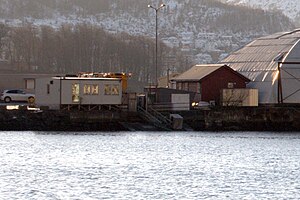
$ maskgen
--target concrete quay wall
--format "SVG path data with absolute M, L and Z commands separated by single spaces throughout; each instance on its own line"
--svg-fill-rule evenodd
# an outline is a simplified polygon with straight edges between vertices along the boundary
M 300 131 L 300 107 L 234 107 L 222 108 L 215 108 L 211 110 L 195 111 L 186 112 L 180 114 L 184 117 L 184 121 L 196 130 L 217 131 Z
M 0 110 L 0 130 L 5 131 L 72 131 L 126 131 L 126 129 L 122 126 L 120 122 L 128 121 L 132 120 L 134 121 L 138 121 L 138 117 L 133 113 L 126 113 L 106 111 L 55 111 L 49 110 L 39 111 L 17 110 Z
M 62 110 L 58 111 L 50 110 L 35 111 L 23 110 L 8 110 L 0 109 L 0 130 L 5 131 L 84 131 L 130 131 L 123 125 L 134 123 L 138 126 L 141 124 L 147 124 L 147 122 L 140 117 L 138 113 L 133 112 L 121 111 L 98 110 L 94 111 L 68 111 Z M 184 119 L 184 123 L 188 125 L 195 131 L 300 131 L 300 107 L 270 107 L 240 108 L 215 108 L 208 110 L 175 111 L 171 113 L 180 114 Z M 168 116 L 170 112 L 162 113 Z

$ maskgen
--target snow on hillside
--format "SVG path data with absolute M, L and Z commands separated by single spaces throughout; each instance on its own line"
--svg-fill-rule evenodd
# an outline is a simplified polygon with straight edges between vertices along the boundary
M 257 8 L 261 8 L 265 10 L 278 10 L 290 18 L 294 20 L 299 17 L 300 17 L 300 1 L 298 0 L 220 0 L 227 3 L 230 3 L 236 5 L 245 5 Z
M 207 63 L 216 62 L 231 52 L 254 39 L 260 36 L 293 28 L 293 26 L 286 17 L 278 15 L 273 15 L 267 16 L 266 13 L 249 9 L 241 9 L 234 6 L 225 5 L 217 1 L 209 0 L 164 0 L 166 7 L 160 10 L 158 25 L 159 37 L 166 45 L 179 49 L 191 62 L 202 63 Z M 68 12 L 62 13 L 50 7 L 43 12 L 48 13 L 52 13 L 52 17 L 36 18 L 27 16 L 32 13 L 27 13 L 23 19 L 18 18 L 8 19 L 9 12 L 0 22 L 15 26 L 21 26 L 22 24 L 31 23 L 35 25 L 49 25 L 55 28 L 59 27 L 65 23 L 71 24 L 88 23 L 101 27 L 111 33 L 117 33 L 126 32 L 132 35 L 142 35 L 155 38 L 155 10 L 147 8 L 147 4 L 139 2 L 138 10 L 131 7 L 124 9 L 116 9 L 116 2 L 112 1 L 109 12 L 102 12 L 90 14 L 86 9 L 84 15 L 70 10 Z M 0 7 L 7 7 L 6 3 L 2 5 L 0 0 Z M 232 0 L 219 0 L 222 1 L 234 1 Z M 243 0 L 247 3 L 255 0 L 249 1 Z M 39 12 L 37 16 L 43 16 Z M 157 1 L 153 1 L 153 6 Z M 36 1 L 32 1 L 39 5 Z

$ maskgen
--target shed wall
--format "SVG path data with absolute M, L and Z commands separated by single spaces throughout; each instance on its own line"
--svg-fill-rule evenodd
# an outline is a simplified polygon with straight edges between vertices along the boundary
M 21 89 L 26 91 L 30 93 L 35 93 L 35 86 L 36 84 L 31 87 L 27 89 L 26 86 L 26 80 L 28 80 L 32 83 L 36 83 L 33 81 L 38 78 L 45 77 L 50 77 L 54 75 L 46 74 L 26 74 L 8 73 L 0 73 L 0 91 L 2 91 L 6 89 Z
M 40 106 L 49 106 L 51 110 L 52 109 L 59 109 L 60 105 L 60 80 L 56 79 L 48 78 L 39 78 L 41 79 L 36 79 L 35 100 L 37 105 Z
M 206 102 L 213 101 L 219 102 L 220 100 L 220 93 L 221 89 L 229 88 L 228 87 L 228 83 L 235 83 L 233 88 L 245 88 L 246 86 L 245 80 L 236 74 L 225 68 L 219 68 L 221 69 L 217 70 L 206 77 L 201 81 L 201 100 Z
M 294 63 L 292 64 L 282 64 L 280 72 L 281 72 L 282 88 L 283 99 L 283 103 L 300 103 L 300 51 L 300 46 L 299 41 L 298 41 L 287 56 L 284 62 Z

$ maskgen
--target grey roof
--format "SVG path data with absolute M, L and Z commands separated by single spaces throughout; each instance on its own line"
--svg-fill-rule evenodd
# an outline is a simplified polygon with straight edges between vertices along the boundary
M 210 74 L 216 70 L 226 65 L 222 64 L 202 64 L 200 65 L 196 65 L 191 68 L 178 76 L 172 79 L 172 80 L 177 81 L 198 81 Z
M 300 62 L 300 49 L 298 44 L 300 37 L 300 30 L 293 30 L 295 31 L 277 33 L 257 39 L 233 53 L 219 63 L 226 64 L 233 69 L 239 72 L 250 79 L 252 81 L 249 86 L 249 87 L 259 88 L 260 103 L 277 103 L 277 90 L 278 84 L 277 80 L 278 72 L 278 62 L 296 61 Z M 284 64 L 280 65 L 282 74 L 283 89 L 287 96 L 286 97 L 293 93 L 298 93 L 295 88 L 291 92 L 291 88 L 288 84 L 296 84 L 300 87 L 300 81 L 295 81 L 292 83 L 287 79 L 292 79 L 296 80 L 298 78 L 287 76 L 290 72 L 288 72 L 288 66 Z M 293 99 L 299 98 L 298 102 L 296 102 L 290 98 L 286 98 L 286 103 L 300 103 L 300 91 L 299 93 L 299 97 Z M 300 78 L 300 69 L 292 72 L 292 74 Z M 293 68 L 297 67 L 293 64 Z M 286 82 L 283 81 L 286 77 Z M 285 76 L 284 73 L 287 73 Z

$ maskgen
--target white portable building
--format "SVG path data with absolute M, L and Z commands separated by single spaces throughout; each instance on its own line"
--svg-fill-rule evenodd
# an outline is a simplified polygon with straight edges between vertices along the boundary
M 50 109 L 59 109 L 63 106 L 69 106 L 80 105 L 84 106 L 89 105 L 117 105 L 121 104 L 122 96 L 122 86 L 121 79 L 117 78 L 90 78 L 68 77 L 50 77 L 48 78 L 42 78 L 36 79 L 35 99 L 38 106 L 49 106 Z

